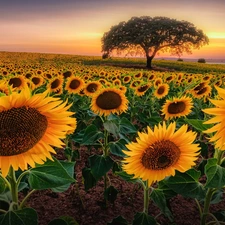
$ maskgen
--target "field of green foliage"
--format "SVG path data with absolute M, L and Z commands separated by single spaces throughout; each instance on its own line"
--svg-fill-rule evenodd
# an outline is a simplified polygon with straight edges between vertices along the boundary
M 26 203 L 35 191 L 50 189 L 54 192 L 63 193 L 76 183 L 74 167 L 82 149 L 96 149 L 95 153 L 90 156 L 82 171 L 83 186 L 87 191 L 98 185 L 100 180 L 104 181 L 102 196 L 106 207 L 115 202 L 119 191 L 110 183 L 109 172 L 125 182 L 139 184 L 143 191 L 143 211 L 135 214 L 131 224 L 136 225 L 160 224 L 154 216 L 148 211 L 150 198 L 170 223 L 174 222 L 173 214 L 167 204 L 168 200 L 177 195 L 194 199 L 199 209 L 199 224 L 225 224 L 225 210 L 220 210 L 213 215 L 210 211 L 210 205 L 224 201 L 225 169 L 225 122 L 225 65 L 163 60 L 153 60 L 153 70 L 145 70 L 145 59 L 112 58 L 104 60 L 98 57 L 51 54 L 0 52 L 0 204 L 0 224 L 27 224 L 38 225 L 38 215 L 34 209 L 27 207 Z M 51 225 L 64 224 L 78 224 L 78 218 L 67 218 L 59 216 L 56 220 L 51 221 Z M 126 217 L 118 216 L 106 224 L 128 224 Z M 63 150 L 64 160 L 57 159 L 57 150 Z M 18 195 L 25 189 L 27 194 L 22 200 Z

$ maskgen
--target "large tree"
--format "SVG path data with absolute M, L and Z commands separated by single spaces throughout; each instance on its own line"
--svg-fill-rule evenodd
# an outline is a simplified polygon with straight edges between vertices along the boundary
M 208 37 L 204 34 L 202 30 L 196 28 L 192 23 L 185 21 L 181 21 L 165 17 L 155 17 L 144 16 L 140 17 L 133 17 L 126 22 L 121 22 L 117 25 L 112 26 L 108 32 L 105 32 L 102 38 L 102 48 L 103 56 L 107 57 L 115 50 L 120 52 L 125 50 L 129 53 L 140 52 L 146 56 L 147 62 L 147 68 L 151 68 L 152 60 L 158 52 L 169 52 L 173 55 L 181 56 L 183 52 L 192 53 L 192 49 L 198 49 L 209 42 Z

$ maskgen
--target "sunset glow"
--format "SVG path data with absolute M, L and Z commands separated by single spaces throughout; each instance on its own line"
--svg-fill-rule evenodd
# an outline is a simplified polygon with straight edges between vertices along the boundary
M 0 4 L 0 26 L 1 30 L 0 41 L 0 51 L 31 52 L 56 53 L 84 55 L 101 55 L 101 39 L 104 33 L 108 31 L 112 26 L 117 24 L 122 21 L 127 21 L 133 16 L 164 16 L 181 20 L 185 20 L 190 22 L 203 31 L 209 38 L 209 45 L 205 46 L 198 50 L 194 50 L 192 55 L 183 54 L 185 57 L 196 58 L 200 57 L 209 58 L 225 58 L 225 29 L 224 25 L 225 17 L 224 11 L 225 5 L 222 0 L 208 1 L 198 0 L 194 1 L 182 2 L 175 0 L 169 2 L 165 0 L 159 1 L 151 1 L 143 0 L 137 1 L 133 0 L 129 1 L 125 0 L 107 1 L 99 0 L 89 1 L 67 0 L 63 1 L 41 0 L 35 3 L 31 3 L 24 0 L 19 1 L 6 1 Z

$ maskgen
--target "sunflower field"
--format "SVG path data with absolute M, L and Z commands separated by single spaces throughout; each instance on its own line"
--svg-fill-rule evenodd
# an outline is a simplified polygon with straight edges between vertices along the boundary
M 211 205 L 218 205 L 224 201 L 225 171 L 225 65 L 204 65 L 195 63 L 172 62 L 163 70 L 146 70 L 142 68 L 124 68 L 125 63 L 140 65 L 140 61 L 131 59 L 123 61 L 119 66 L 113 66 L 117 61 L 102 61 L 98 58 L 81 56 L 29 53 L 13 53 L 1 52 L 0 57 L 0 225 L 78 225 L 91 224 L 80 220 L 77 215 L 60 215 L 56 218 L 41 223 L 40 215 L 31 205 L 29 200 L 34 194 L 49 190 L 53 193 L 71 193 L 71 197 L 80 196 L 80 186 L 89 194 L 94 187 L 101 187 L 102 211 L 115 204 L 118 197 L 125 191 L 113 185 L 112 180 L 129 184 L 131 188 L 138 188 L 142 194 L 141 202 L 142 208 L 131 215 L 117 215 L 97 224 L 118 225 L 149 225 L 178 224 L 169 204 L 177 195 L 193 200 L 197 209 L 198 219 L 193 224 L 225 224 L 225 210 L 221 208 L 211 211 Z M 84 160 L 80 173 L 80 180 L 76 170 L 77 162 Z M 150 210 L 152 204 L 159 210 L 157 215 Z M 80 198 L 80 207 L 89 204 Z M 127 191 L 127 195 L 132 199 L 132 191 Z M 159 61 L 154 61 L 157 66 L 163 68 Z M 175 65 L 174 69 L 168 68 Z M 70 191 L 75 189 L 75 193 Z

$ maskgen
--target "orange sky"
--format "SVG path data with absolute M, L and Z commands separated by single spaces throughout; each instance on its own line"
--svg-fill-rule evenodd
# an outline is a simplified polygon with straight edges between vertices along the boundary
M 152 16 L 165 16 L 176 19 L 189 21 L 196 25 L 197 28 L 202 29 L 209 38 L 210 42 L 208 46 L 204 46 L 199 50 L 195 50 L 192 55 L 185 55 L 182 57 L 197 58 L 225 58 L 225 28 L 224 24 L 225 18 L 225 5 L 224 0 L 216 0 L 212 1 L 202 0 L 191 0 L 184 2 L 180 0 L 170 0 L 172 1 L 162 0 L 155 1 L 147 0 L 116 0 L 112 1 L 108 0 L 84 0 L 80 1 L 76 0 L 41 0 L 34 2 L 23 0 L 10 0 L 0 4 L 0 28 L 1 32 L 0 39 L 0 51 L 14 51 L 35 52 L 60 53 L 82 55 L 101 55 L 101 38 L 104 32 L 108 31 L 110 27 L 122 21 L 127 21 L 133 16 L 141 16 L 145 15 Z M 166 54 L 160 54 L 161 57 Z

